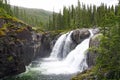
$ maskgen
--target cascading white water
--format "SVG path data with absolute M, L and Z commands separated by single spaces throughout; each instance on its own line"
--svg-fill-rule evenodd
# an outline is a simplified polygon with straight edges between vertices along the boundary
M 71 46 L 73 43 L 74 42 L 70 39 L 72 38 L 70 37 L 73 31 L 69 32 L 60 36 L 56 42 L 53 48 L 52 52 L 50 56 L 50 58 L 65 58 L 67 55 L 71 50 Z
M 66 56 L 63 60 L 60 61 L 58 60 L 52 60 L 51 58 L 47 58 L 43 60 L 38 68 L 34 68 L 41 71 L 41 73 L 46 74 L 70 74 L 78 72 L 81 72 L 88 68 L 86 61 L 86 56 L 85 52 L 89 47 L 89 42 L 91 37 L 93 36 L 92 31 L 93 30 L 89 30 L 89 31 L 91 35 L 91 36 L 83 41 L 78 45 L 77 44 L 76 48 L 71 51 L 68 49 L 70 49 L 70 47 L 72 43 L 70 36 L 72 32 L 65 34 L 64 34 L 61 36 L 60 37 L 57 41 L 53 49 L 50 57 L 55 58 L 60 58 L 58 57 L 60 53 L 61 54 Z M 68 56 L 67 53 L 68 51 L 70 51 L 68 54 Z
M 59 54 L 62 53 L 63 49 L 62 51 L 64 45 L 67 34 L 64 34 L 60 36 L 56 42 L 53 48 L 52 52 L 50 56 L 52 58 L 58 58 Z
M 63 49 L 63 57 L 64 59 L 71 50 L 71 45 L 73 45 L 73 42 L 71 38 L 71 35 L 73 31 L 71 31 L 68 35 L 65 41 L 65 43 Z
M 70 64 L 71 67 L 75 68 L 75 69 L 80 69 L 80 71 L 83 71 L 84 69 L 87 69 L 87 63 L 86 63 L 86 55 L 85 55 L 85 52 L 89 48 L 89 41 L 90 41 L 90 39 L 93 36 L 92 31 L 90 30 L 89 31 L 91 35 L 90 35 L 90 37 L 84 40 L 83 42 L 82 42 L 74 50 L 71 51 L 64 61 L 67 64 Z M 81 69 L 80 68 L 81 68 Z
M 89 47 L 89 38 L 85 40 L 80 44 L 73 50 L 72 50 L 66 58 L 64 62 L 67 64 L 70 64 L 70 67 L 76 69 L 75 71 L 79 71 L 78 70 L 81 72 L 86 69 L 87 69 L 86 57 L 85 52 Z

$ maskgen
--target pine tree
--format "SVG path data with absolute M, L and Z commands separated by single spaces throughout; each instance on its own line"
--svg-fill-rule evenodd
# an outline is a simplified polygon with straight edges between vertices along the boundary
M 71 28 L 73 28 L 74 30 L 75 24 L 75 9 L 73 5 L 71 7 L 71 11 L 70 16 L 71 14 L 70 24 Z
M 63 28 L 65 28 L 65 30 L 68 26 L 68 11 L 66 7 L 64 7 L 63 10 Z
M 95 5 L 94 4 L 93 9 L 92 20 L 93 20 L 92 25 L 95 26 L 97 25 L 97 9 Z
M 53 29 L 57 30 L 56 29 L 56 16 L 54 10 L 53 12 Z

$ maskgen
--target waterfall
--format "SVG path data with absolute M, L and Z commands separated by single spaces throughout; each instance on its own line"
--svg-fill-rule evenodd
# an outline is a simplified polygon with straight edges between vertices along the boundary
M 53 48 L 52 52 L 50 56 L 52 58 L 56 58 L 60 57 L 61 52 L 62 54 L 63 48 L 67 34 L 64 34 L 60 36 L 56 42 Z
M 69 32 L 60 36 L 56 42 L 51 53 L 50 57 L 53 58 L 65 58 L 67 55 L 72 49 L 71 45 L 74 45 L 72 40 L 71 39 L 71 35 L 73 31 Z
M 82 67 L 87 68 L 87 63 L 85 63 L 86 61 L 86 57 L 85 52 L 89 47 L 89 42 L 91 37 L 93 36 L 92 31 L 93 30 L 89 30 L 90 34 L 90 37 L 81 42 L 81 43 L 77 45 L 75 49 L 71 51 L 64 61 L 68 64 L 71 64 L 71 66 L 78 68 L 82 65 Z M 82 69 L 82 71 L 83 71 L 83 70 Z
M 91 37 L 93 36 L 92 29 L 90 29 L 89 32 L 90 32 L 90 36 L 86 39 L 84 40 L 74 48 L 71 49 L 71 47 L 73 44 L 73 42 L 71 38 L 72 31 L 68 33 L 61 35 L 56 42 L 51 53 L 50 58 L 45 58 L 42 60 L 41 61 L 43 62 L 39 62 L 42 64 L 40 64 L 38 69 L 40 70 L 42 74 L 70 74 L 78 72 L 81 72 L 87 69 L 88 67 L 86 60 L 86 56 L 87 57 L 85 53 L 86 53 L 86 52 L 89 47 L 89 42 Z M 61 56 L 64 58 L 61 60 L 58 59 Z M 50 59 L 52 58 L 57 58 L 58 60 Z
M 80 73 L 81 72 L 86 69 L 87 69 L 88 65 L 87 67 L 86 58 L 85 52 L 89 47 L 89 40 L 91 38 L 89 38 L 87 39 L 86 39 L 78 45 L 75 49 L 71 51 L 64 61 L 66 64 L 70 64 L 70 67 L 80 70 Z M 80 69 L 80 68 L 81 68 L 82 69 Z
M 71 35 L 73 31 L 71 31 L 68 35 L 65 41 L 63 49 L 63 57 L 64 59 L 67 55 L 72 49 L 72 47 L 70 46 L 74 45 L 74 44 L 71 38 Z

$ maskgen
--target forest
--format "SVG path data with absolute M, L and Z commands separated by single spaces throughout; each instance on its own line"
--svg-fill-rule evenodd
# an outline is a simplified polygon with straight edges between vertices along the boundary
M 72 5 L 69 7 L 64 7 L 63 10 L 58 13 L 54 12 L 49 14 L 48 13 L 49 19 L 43 20 L 43 22 L 36 16 L 29 16 L 26 10 L 23 9 L 23 10 L 19 7 L 10 5 L 8 0 L 0 0 L 0 17 L 3 16 L 5 17 L 11 15 L 9 16 L 15 17 L 21 20 L 26 23 L 31 25 L 35 28 L 46 31 L 68 31 L 75 29 L 88 28 L 97 28 L 97 27 L 101 29 L 101 34 L 102 32 L 103 36 L 101 39 L 101 42 L 99 47 L 97 48 L 93 48 L 92 51 L 95 51 L 99 53 L 99 55 L 96 60 L 96 64 L 93 69 L 93 75 L 91 76 L 97 76 L 97 80 L 119 80 L 120 78 L 120 0 L 118 0 L 118 4 L 114 6 L 108 6 L 102 2 L 100 6 L 92 5 L 86 5 L 82 3 L 78 0 L 78 5 L 76 6 Z M 107 77 L 103 74 L 106 73 L 109 75 Z M 87 79 L 90 80 L 92 79 Z M 44 12 L 43 14 L 45 14 Z
M 74 7 L 74 5 L 72 5 L 72 6 L 68 8 L 64 7 L 62 13 L 61 12 L 57 14 L 54 12 L 53 13 L 53 17 L 52 21 L 50 20 L 48 24 L 49 24 L 48 29 L 50 28 L 51 30 L 54 29 L 52 30 L 57 29 L 55 30 L 60 29 L 60 30 L 65 29 L 72 29 L 80 28 L 84 27 L 85 28 L 94 27 L 92 26 L 97 27 L 113 26 L 111 25 L 114 24 L 112 25 L 118 24 L 119 14 L 120 11 L 118 10 L 120 9 L 119 4 L 115 6 L 107 6 L 107 5 L 103 3 L 102 2 L 100 6 L 92 5 L 86 5 L 82 3 L 81 4 L 78 0 L 78 6 Z M 112 23 L 112 24 L 110 24 L 108 23 Z

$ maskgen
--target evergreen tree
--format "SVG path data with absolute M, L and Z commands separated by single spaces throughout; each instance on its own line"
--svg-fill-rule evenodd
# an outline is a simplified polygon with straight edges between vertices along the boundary
M 65 28 L 65 30 L 68 26 L 68 13 L 69 13 L 66 7 L 64 7 L 63 10 L 63 28 Z
M 93 20 L 92 25 L 95 26 L 97 25 L 97 9 L 95 5 L 94 4 L 93 9 L 92 20 Z

